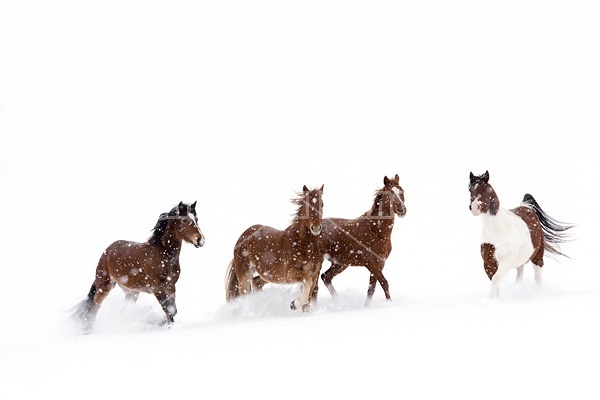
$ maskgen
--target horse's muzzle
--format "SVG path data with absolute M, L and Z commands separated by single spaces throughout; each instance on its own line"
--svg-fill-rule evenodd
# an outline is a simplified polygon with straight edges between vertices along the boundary
M 398 217 L 403 218 L 406 214 L 407 210 L 406 207 L 403 206 L 402 209 L 401 207 L 397 213 Z
M 481 214 L 480 203 L 476 200 L 469 205 L 469 209 L 475 217 Z
M 194 244 L 195 247 L 198 248 L 203 246 L 205 242 L 205 240 L 204 236 L 200 236 Z
M 320 225 L 314 226 L 316 225 L 311 225 L 310 228 L 311 234 L 313 234 L 315 236 L 319 235 L 322 231 L 322 225 L 318 224 Z

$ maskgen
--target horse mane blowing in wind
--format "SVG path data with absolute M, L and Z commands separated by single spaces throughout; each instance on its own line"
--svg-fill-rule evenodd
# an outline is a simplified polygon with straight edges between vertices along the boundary
M 532 195 L 526 193 L 520 206 L 510 210 L 506 210 L 501 207 L 499 198 L 493 188 L 489 183 L 489 171 L 477 177 L 471 171 L 469 184 L 470 198 L 469 208 L 474 216 L 482 216 L 482 230 L 480 250 L 483 259 L 485 272 L 491 281 L 490 298 L 494 299 L 499 296 L 499 284 L 503 277 L 513 268 L 517 268 L 517 282 L 522 279 L 525 264 L 530 261 L 533 265 L 536 283 L 541 286 L 542 280 L 542 268 L 544 264 L 543 257 L 546 251 L 551 254 L 567 257 L 560 250 L 559 245 L 568 240 L 567 231 L 574 226 L 556 220 L 549 216 L 539 205 Z
M 290 303 L 291 309 L 302 309 L 303 313 L 309 309 L 313 291 L 317 285 L 320 270 L 323 260 L 323 254 L 319 246 L 318 237 L 322 232 L 323 188 L 309 190 L 305 185 L 302 192 L 292 202 L 298 206 L 297 212 L 291 224 L 283 230 L 261 225 L 253 225 L 242 233 L 235 245 L 232 260 L 227 269 L 225 289 L 227 302 L 239 297 L 248 294 L 253 290 L 259 290 L 265 283 L 286 284 L 300 283 L 302 287 L 301 295 Z

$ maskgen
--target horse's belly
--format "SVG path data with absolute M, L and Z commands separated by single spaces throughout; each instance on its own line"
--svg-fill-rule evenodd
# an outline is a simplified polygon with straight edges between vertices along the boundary
M 344 246 L 334 247 L 324 254 L 326 259 L 336 264 L 354 266 L 363 266 L 377 262 L 385 262 L 391 251 L 391 242 L 387 240 L 382 243 L 355 242 L 353 246 Z
M 495 256 L 499 264 L 509 268 L 518 267 L 528 262 L 533 254 L 534 250 L 530 235 L 529 229 L 526 224 L 521 218 L 514 216 L 514 218 L 506 219 L 497 224 L 489 224 L 483 229 L 481 243 L 488 243 L 494 245 L 495 249 Z

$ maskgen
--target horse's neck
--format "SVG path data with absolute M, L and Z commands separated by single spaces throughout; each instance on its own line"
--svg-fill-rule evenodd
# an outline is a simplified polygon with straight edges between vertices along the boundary
M 369 219 L 378 220 L 383 224 L 393 224 L 395 215 L 392 209 L 389 198 L 383 193 L 380 199 L 376 198 L 372 206 L 371 210 L 364 214 L 365 217 Z
M 288 235 L 303 242 L 310 239 L 312 235 L 308 226 L 301 221 L 297 219 L 288 229 Z
M 306 247 L 306 244 L 317 241 L 316 237 L 311 233 L 308 225 L 301 220 L 297 218 L 284 232 L 284 236 L 299 244 L 302 243 L 303 245 L 299 247 Z
M 175 235 L 174 231 L 172 227 L 168 226 L 165 230 L 163 237 L 159 245 L 162 247 L 164 254 L 171 258 L 178 259 L 181 250 L 182 244 L 181 239 L 177 239 Z
M 510 213 L 502 207 L 499 207 L 495 215 L 488 212 L 481 214 L 482 219 L 482 223 L 484 226 L 489 225 L 494 225 L 501 224 L 508 218 Z

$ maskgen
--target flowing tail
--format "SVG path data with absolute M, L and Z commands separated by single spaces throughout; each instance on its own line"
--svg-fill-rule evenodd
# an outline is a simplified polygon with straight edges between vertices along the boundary
M 528 193 L 523 197 L 523 203 L 529 205 L 539 218 L 541 224 L 544 237 L 545 249 L 549 252 L 556 255 L 563 256 L 568 258 L 568 256 L 561 252 L 558 245 L 569 240 L 568 230 L 575 226 L 573 225 L 561 222 L 551 217 L 545 212 L 542 209 L 533 197 L 533 196 Z
M 94 282 L 90 289 L 86 298 L 71 309 L 72 313 L 72 318 L 79 322 L 90 325 L 93 321 L 94 316 L 92 312 L 93 300 L 96 293 L 96 286 Z
M 227 268 L 225 284 L 226 296 L 226 301 L 228 302 L 240 296 L 239 292 L 238 279 L 232 260 Z

